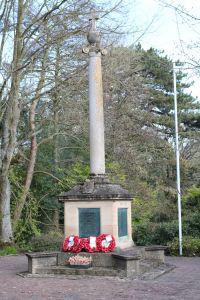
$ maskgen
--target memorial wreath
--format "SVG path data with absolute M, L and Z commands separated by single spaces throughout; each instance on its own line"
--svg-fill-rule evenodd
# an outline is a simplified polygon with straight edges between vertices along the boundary
M 116 245 L 115 240 L 113 236 L 109 234 L 102 234 L 97 237 L 97 248 L 99 252 L 109 252 L 113 251 Z
M 82 250 L 82 246 L 80 242 L 80 238 L 77 236 L 69 236 L 64 240 L 63 247 L 63 251 L 78 252 L 80 252 Z
M 102 234 L 97 237 L 80 238 L 77 236 L 68 236 L 64 241 L 62 249 L 64 251 L 72 252 L 76 253 L 80 252 L 84 250 L 91 253 L 96 252 L 109 252 L 113 251 L 116 245 L 115 240 L 113 236 L 109 234 Z

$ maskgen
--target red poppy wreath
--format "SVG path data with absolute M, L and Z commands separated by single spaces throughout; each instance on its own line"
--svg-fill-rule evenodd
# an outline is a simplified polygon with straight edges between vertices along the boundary
M 80 242 L 80 240 L 78 236 L 69 236 L 64 240 L 63 247 L 63 251 L 78 252 L 80 252 L 82 250 L 82 246 Z
M 113 236 L 108 234 L 102 234 L 97 237 L 97 250 L 100 252 L 110 252 L 114 250 L 116 245 L 115 240 Z

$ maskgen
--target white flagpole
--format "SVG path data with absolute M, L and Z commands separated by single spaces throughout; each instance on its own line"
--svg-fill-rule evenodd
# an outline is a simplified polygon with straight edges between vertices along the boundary
M 179 146 L 179 142 L 178 127 L 178 123 L 177 104 L 177 98 L 176 79 L 176 71 L 178 68 L 174 62 L 173 64 L 173 72 L 174 92 L 174 107 L 175 127 L 175 143 L 176 161 L 176 165 L 177 183 L 177 187 L 178 207 L 178 212 L 179 232 L 179 255 L 182 256 L 182 226 L 181 207 L 181 199 L 180 180 L 180 165 Z

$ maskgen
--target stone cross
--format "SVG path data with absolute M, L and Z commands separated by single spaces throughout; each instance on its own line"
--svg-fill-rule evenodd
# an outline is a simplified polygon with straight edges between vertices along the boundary
M 90 150 L 90 173 L 93 175 L 105 175 L 105 157 L 104 134 L 104 124 L 103 101 L 102 74 L 101 65 L 101 55 L 105 53 L 100 48 L 100 33 L 96 29 L 96 21 L 98 18 L 95 12 L 93 10 L 90 19 L 91 26 L 89 31 L 87 37 L 89 43 L 88 47 L 83 47 L 83 52 L 89 54 L 89 112 Z

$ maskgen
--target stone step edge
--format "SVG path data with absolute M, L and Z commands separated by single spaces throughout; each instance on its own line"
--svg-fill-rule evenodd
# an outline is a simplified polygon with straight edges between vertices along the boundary
M 152 269 L 151 271 L 147 272 L 144 273 L 138 276 L 139 279 L 144 280 L 154 280 L 163 275 L 168 273 L 174 269 L 176 268 L 176 266 L 168 264 L 163 264 L 157 267 Z
M 60 266 L 55 266 L 45 267 L 39 268 L 41 267 L 36 268 L 36 271 L 45 270 L 43 271 L 48 270 L 54 272 L 52 271 L 62 270 L 69 271 L 69 273 L 71 272 L 75 272 L 75 273 L 79 271 L 86 274 L 76 274 L 79 275 L 87 275 L 87 272 L 89 276 L 92 272 L 96 271 L 105 272 L 105 274 L 112 274 L 109 276 L 116 276 L 121 273 L 120 272 L 121 270 L 114 268 L 109 268 L 97 267 L 93 267 L 86 269 L 79 269 L 73 268 L 75 269 L 66 266 L 62 266 L 58 265 Z M 75 275 L 73 274 L 68 274 L 71 275 Z M 100 275 L 95 275 L 98 276 L 102 276 Z M 96 276 L 94 275 L 93 275 L 91 276 Z
M 159 268 L 161 267 L 155 268 L 152 271 L 141 274 L 131 277 L 120 276 L 119 274 L 116 276 L 111 275 L 101 276 L 103 275 L 97 277 L 101 278 L 115 278 L 125 280 L 129 280 L 129 281 L 137 279 L 138 280 L 142 280 L 146 281 L 150 280 L 154 280 L 165 274 L 169 273 L 171 271 L 176 268 L 176 266 L 167 264 L 162 265 L 162 269 Z M 57 274 L 34 274 L 30 273 L 27 271 L 23 272 L 20 272 L 15 275 L 17 275 L 24 278 L 56 278 L 67 278 L 73 280 L 77 280 L 85 278 L 90 278 L 92 279 L 98 276 L 83 274 L 85 275 L 77 275 Z
M 86 277 L 121 277 L 118 269 L 111 268 L 107 268 L 95 267 L 88 269 L 80 269 L 84 273 L 86 274 L 59 274 L 53 273 L 55 269 L 56 270 L 60 270 L 58 269 L 69 271 L 75 272 L 78 270 L 76 269 L 70 268 L 63 266 L 49 266 L 51 267 L 46 267 L 38 268 L 35 270 L 39 272 L 33 274 L 28 272 L 28 271 L 18 273 L 16 274 L 22 277 L 34 277 L 38 278 L 43 277 L 70 277 L 68 278 L 72 277 L 70 276 L 79 278 Z M 40 273 L 40 269 L 45 270 L 52 271 L 52 273 L 46 273 L 48 274 L 42 273 Z M 94 275 L 90 272 L 97 271 L 99 270 L 101 271 L 101 275 Z M 105 272 L 105 275 L 102 275 L 102 272 Z M 122 277 L 124 277 L 123 274 Z

